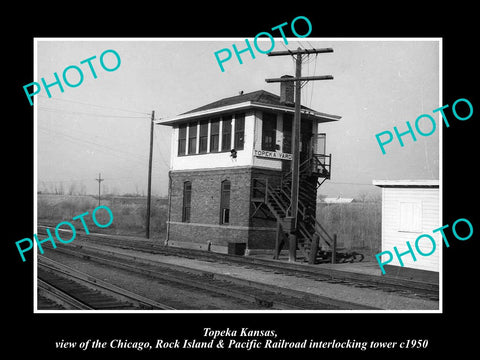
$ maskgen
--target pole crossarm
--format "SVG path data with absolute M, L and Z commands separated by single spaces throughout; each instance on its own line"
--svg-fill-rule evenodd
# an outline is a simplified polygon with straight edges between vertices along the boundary
M 321 80 L 332 80 L 334 79 L 332 75 L 322 75 L 318 76 L 308 76 L 302 77 L 282 78 L 273 78 L 266 79 L 264 80 L 268 83 L 279 82 L 289 82 L 300 81 Z
M 274 51 L 266 54 L 269 56 L 282 56 L 286 55 L 305 54 L 309 54 L 328 53 L 332 53 L 335 51 L 331 48 L 322 48 L 318 49 L 299 49 L 295 50 L 279 51 Z

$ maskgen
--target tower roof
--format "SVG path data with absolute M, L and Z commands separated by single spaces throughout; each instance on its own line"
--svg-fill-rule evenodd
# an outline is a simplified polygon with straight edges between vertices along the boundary
M 238 111 L 244 110 L 250 108 L 260 108 L 267 109 L 271 111 L 279 112 L 294 113 L 294 105 L 282 102 L 280 96 L 274 94 L 264 90 L 258 90 L 248 93 L 242 93 L 238 95 L 224 98 L 196 108 L 169 119 L 157 120 L 155 123 L 165 125 L 173 125 L 179 123 L 186 122 L 196 118 L 220 115 L 227 112 Z M 323 113 L 316 111 L 305 106 L 301 106 L 302 117 L 315 119 L 319 122 L 335 121 L 340 119 L 340 116 Z

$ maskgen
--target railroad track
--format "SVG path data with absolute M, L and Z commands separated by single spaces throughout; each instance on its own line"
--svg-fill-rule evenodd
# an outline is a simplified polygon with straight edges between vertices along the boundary
M 62 248 L 58 247 L 55 251 L 113 268 L 117 268 L 141 275 L 165 283 L 171 284 L 175 287 L 195 289 L 195 291 L 206 292 L 218 296 L 240 300 L 255 304 L 261 309 L 289 310 L 324 309 L 334 310 L 349 309 L 376 309 L 372 307 L 310 294 L 265 284 L 240 279 L 207 271 L 149 260 L 98 248 L 83 244 L 76 246 L 71 246 Z
M 109 283 L 76 270 L 69 267 L 42 255 L 38 255 L 37 281 L 38 293 L 40 297 L 47 299 L 65 309 L 74 310 L 119 310 L 152 309 L 174 310 L 174 308 L 143 297 Z
M 145 239 L 122 237 L 100 234 L 94 234 L 84 235 L 77 231 L 77 236 L 88 243 L 110 246 L 128 250 L 141 251 L 150 253 L 188 258 L 230 264 L 236 264 L 257 269 L 305 278 L 309 278 L 330 283 L 379 290 L 389 293 L 396 293 L 404 296 L 439 301 L 439 289 L 438 284 L 429 283 L 407 279 L 386 277 L 350 272 L 318 266 L 306 266 L 305 264 L 293 263 L 250 257 L 209 252 L 200 250 L 169 247 Z M 45 229 L 45 225 L 38 225 L 38 231 Z

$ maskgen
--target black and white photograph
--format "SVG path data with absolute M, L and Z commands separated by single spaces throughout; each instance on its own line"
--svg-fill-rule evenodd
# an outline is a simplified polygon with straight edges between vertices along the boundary
M 436 356 L 447 351 L 475 351 L 474 335 L 465 326 L 473 320 L 478 228 L 475 187 L 477 95 L 472 86 L 477 76 L 470 10 L 459 7 L 452 9 L 449 21 L 408 6 L 390 14 L 365 8 L 347 11 L 324 5 L 315 10 L 296 8 L 269 12 L 221 10 L 217 13 L 164 11 L 150 20 L 146 11 L 134 26 L 139 4 L 132 7 L 130 17 L 91 14 L 83 28 L 73 11 L 70 24 L 47 21 L 8 39 L 8 47 L 19 54 L 8 59 L 8 128 L 4 133 L 5 173 L 10 173 L 7 195 L 6 288 L 9 334 L 5 341 L 12 348 L 23 348 L 28 334 L 34 334 L 28 345 L 38 356 L 126 356 L 164 358 L 220 355 L 281 356 L 285 354 L 330 357 L 393 355 L 420 357 Z
M 441 39 L 361 39 L 271 38 L 223 41 L 204 39 L 97 39 L 38 39 L 37 44 L 37 74 L 44 74 L 36 99 L 37 151 L 37 235 L 42 245 L 37 250 L 37 310 L 135 310 L 387 311 L 441 311 L 439 275 L 442 236 L 431 232 L 441 226 L 439 129 L 432 110 L 440 108 Z M 458 114 L 468 115 L 468 104 L 458 104 Z M 55 71 L 60 78 L 57 85 L 52 82 Z M 65 304 L 65 296 L 72 297 L 73 305 Z M 168 48 L 180 49 L 172 57 Z M 233 54 L 227 62 L 223 54 Z

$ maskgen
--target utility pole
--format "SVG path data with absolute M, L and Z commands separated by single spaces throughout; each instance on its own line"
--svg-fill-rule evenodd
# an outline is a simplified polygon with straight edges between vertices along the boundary
M 292 159 L 291 168 L 292 176 L 290 214 L 291 219 L 291 224 L 289 238 L 289 261 L 296 261 L 297 235 L 297 219 L 298 205 L 299 183 L 300 144 L 301 114 L 301 82 L 313 80 L 330 80 L 334 77 L 330 75 L 301 77 L 302 59 L 302 55 L 308 54 L 329 53 L 333 52 L 333 48 L 311 49 L 305 49 L 297 48 L 297 50 L 292 50 L 271 52 L 266 55 L 271 56 L 275 56 L 296 55 L 296 69 L 294 78 L 279 78 L 265 79 L 266 83 L 291 81 L 295 81 L 295 110 L 292 131 Z
M 154 115 L 155 113 L 153 110 L 151 116 L 150 134 L 150 138 L 149 161 L 148 178 L 147 201 L 146 224 L 146 238 L 149 239 L 150 237 L 150 220 L 151 198 L 151 184 L 152 164 L 153 142 Z
M 101 191 L 101 187 L 100 185 L 102 181 L 103 181 L 105 180 L 101 178 L 101 173 L 99 173 L 99 177 L 96 179 L 94 180 L 98 181 L 99 185 L 98 192 L 98 206 L 100 206 L 100 201 Z

